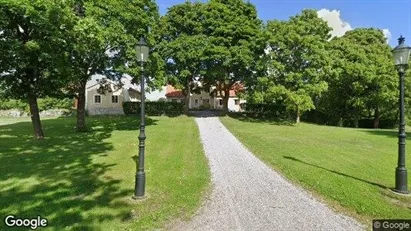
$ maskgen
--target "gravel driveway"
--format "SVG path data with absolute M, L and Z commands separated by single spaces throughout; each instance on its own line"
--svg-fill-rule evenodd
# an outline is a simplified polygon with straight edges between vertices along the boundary
M 300 188 L 293 185 L 272 169 L 268 167 L 251 153 L 224 127 L 217 117 L 206 117 L 211 114 L 204 114 L 196 118 L 205 152 L 211 168 L 213 190 L 205 204 L 197 213 L 190 222 L 178 225 L 174 230 L 282 230 L 361 230 L 365 228 L 353 219 L 342 215 L 337 214 L 322 203 L 313 198 L 310 194 Z

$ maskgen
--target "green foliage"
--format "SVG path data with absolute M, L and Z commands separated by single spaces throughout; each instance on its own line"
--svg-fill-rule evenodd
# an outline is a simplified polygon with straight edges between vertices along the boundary
M 74 103 L 73 99 L 67 98 L 57 98 L 45 97 L 47 98 L 42 98 L 38 99 L 38 107 L 40 111 L 52 109 L 70 109 L 73 107 L 73 103 Z M 0 110 L 17 109 L 21 111 L 29 112 L 28 104 L 25 102 L 21 100 L 7 99 L 3 99 L 5 100 L 0 100 Z
M 358 120 L 363 117 L 369 117 L 369 114 L 373 114 L 376 119 L 382 118 L 389 119 L 396 115 L 398 97 L 398 77 L 393 64 L 391 50 L 381 30 L 372 28 L 360 28 L 348 32 L 342 37 L 333 39 L 330 44 L 330 49 L 333 53 L 334 61 L 333 63 L 334 73 L 327 78 L 330 86 L 328 92 L 319 101 L 319 109 L 333 117 L 351 120 Z
M 244 83 L 250 82 L 258 74 L 260 57 L 264 54 L 264 50 L 266 47 L 266 40 L 264 36 L 262 21 L 258 18 L 256 8 L 252 3 L 241 0 L 212 0 L 205 4 L 204 17 L 204 33 L 207 37 L 208 41 L 208 45 L 205 49 L 205 55 L 204 64 L 206 68 L 204 79 L 205 84 L 209 86 L 215 86 L 223 92 L 229 90 L 234 83 L 238 81 Z M 227 110 L 227 100 L 224 100 L 224 110 Z M 228 94 L 224 97 L 228 99 Z
M 19 109 L 17 110 L 24 111 L 28 112 L 28 104 L 20 100 L 10 99 L 2 99 L 4 100 L 0 100 L 0 110 Z
M 195 86 L 193 82 L 195 77 L 199 77 L 204 69 L 202 62 L 204 55 L 204 51 L 207 46 L 207 38 L 203 32 L 203 14 L 204 4 L 199 2 L 186 2 L 181 4 L 175 5 L 168 9 L 168 12 L 160 20 L 157 33 L 161 41 L 156 47 L 160 52 L 165 63 L 165 69 L 168 80 L 168 82 L 177 88 L 182 90 L 184 95 L 189 96 Z M 186 112 L 188 109 L 188 101 L 186 101 Z
M 330 69 L 331 60 L 326 48 L 327 41 L 331 30 L 328 26 L 326 22 L 319 18 L 315 10 L 305 10 L 300 14 L 292 17 L 287 21 L 269 21 L 266 29 L 269 36 L 268 44 L 269 46 L 269 52 L 267 61 L 268 75 L 257 78 L 254 85 L 249 93 L 248 99 L 254 102 L 282 102 L 286 104 L 288 109 L 296 112 L 297 118 L 304 112 L 315 108 L 314 102 L 314 98 L 320 95 L 327 90 L 328 85 L 324 78 L 330 73 Z
M 24 0 L 0 0 L 0 39 L 1 43 L 0 48 L 0 72 L 2 77 L 0 79 L 0 87 L 6 96 L 10 98 L 27 100 L 28 96 L 35 97 L 42 97 L 55 95 L 62 93 L 58 90 L 66 83 L 66 79 L 62 74 L 67 58 L 65 37 L 61 29 L 62 24 L 67 26 L 67 15 L 70 10 L 61 1 L 45 0 L 38 0 L 34 1 Z
M 174 116 L 183 114 L 183 105 L 182 103 L 174 102 L 163 102 L 159 101 L 155 102 L 151 102 L 145 102 L 145 113 L 150 116 L 153 115 L 170 115 Z M 124 113 L 127 115 L 138 114 L 140 113 L 140 102 L 123 102 L 123 107 Z
M 240 105 L 242 106 L 241 107 L 246 113 L 247 114 L 251 116 L 263 117 L 278 118 L 283 119 L 288 118 L 290 113 L 287 110 L 286 105 L 282 104 L 270 103 L 244 103 Z
M 38 105 L 40 110 L 59 109 L 72 109 L 74 105 L 74 100 L 69 98 L 65 98 L 61 99 L 48 97 L 46 98 L 40 98 L 38 101 Z
M 316 109 L 305 113 L 304 114 L 301 119 L 303 121 L 323 125 L 339 126 L 348 127 L 355 127 L 355 122 L 353 118 L 340 118 L 331 116 L 321 111 Z M 384 119 L 380 119 L 379 124 L 379 128 L 385 129 L 388 128 L 395 128 L 398 124 L 398 120 L 395 115 L 390 117 L 384 117 Z M 374 128 L 374 118 L 364 118 L 358 120 L 358 128 Z

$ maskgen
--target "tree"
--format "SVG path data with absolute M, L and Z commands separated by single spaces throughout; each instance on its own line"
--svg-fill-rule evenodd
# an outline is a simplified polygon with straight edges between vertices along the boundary
M 255 99 L 255 101 L 277 103 L 286 105 L 288 109 L 296 112 L 296 122 L 300 122 L 300 116 L 304 112 L 315 108 L 314 102 L 314 98 L 319 96 L 326 91 L 328 86 L 325 80 L 325 76 L 330 72 L 330 65 L 331 61 L 329 55 L 326 50 L 327 41 L 330 37 L 330 33 L 331 29 L 326 22 L 319 18 L 315 10 L 304 10 L 301 14 L 291 17 L 289 21 L 280 21 L 276 20 L 267 22 L 267 30 L 269 37 L 268 52 L 267 75 L 259 78 L 250 97 Z
M 258 61 L 263 53 L 264 55 L 265 41 L 262 31 L 263 26 L 261 21 L 257 16 L 257 12 L 255 6 L 248 2 L 241 0 L 211 0 L 205 5 L 204 16 L 204 33 L 207 37 L 209 42 L 204 52 L 204 64 L 207 70 L 204 75 L 204 83 L 211 86 L 216 85 L 218 90 L 224 94 L 220 94 L 223 98 L 223 112 L 228 113 L 228 107 L 229 91 L 235 83 L 240 82 L 245 83 L 256 76 L 258 67 Z
M 204 54 L 204 50 L 207 45 L 207 38 L 203 32 L 203 24 L 204 14 L 203 12 L 204 4 L 199 2 L 194 3 L 190 2 L 186 2 L 182 4 L 175 5 L 168 9 L 167 14 L 160 19 L 158 35 L 162 40 L 158 46 L 162 56 L 166 64 L 166 72 L 168 77 L 168 81 L 174 86 L 181 89 L 185 98 L 185 105 L 184 109 L 186 114 L 188 114 L 189 106 L 189 101 L 190 93 L 195 89 L 194 79 L 201 77 L 204 69 L 202 61 Z
M 149 44 L 154 44 L 154 39 L 150 31 L 158 19 L 158 9 L 154 1 L 148 1 L 134 0 L 130 1 L 114 0 L 104 0 L 98 1 L 84 0 L 74 1 L 72 8 L 76 16 L 73 29 L 69 31 L 67 35 L 72 50 L 70 54 L 71 82 L 68 86 L 68 90 L 76 96 L 78 101 L 77 108 L 77 131 L 86 131 L 85 114 L 85 89 L 87 81 L 95 74 L 103 74 L 112 79 L 118 80 L 124 74 L 130 74 L 135 77 L 140 76 L 140 65 L 136 60 L 136 54 L 135 47 L 138 42 L 140 37 L 145 37 Z M 157 70 L 160 65 L 158 61 L 158 57 L 155 53 L 150 56 L 150 62 L 146 69 L 149 74 L 152 69 Z
M 387 43 L 382 30 L 371 28 L 359 28 L 348 32 L 342 37 L 333 39 L 329 45 L 335 59 L 333 66 L 336 73 L 333 77 L 329 79 L 330 90 L 321 101 L 328 101 L 327 107 L 329 111 L 338 110 L 337 115 L 342 118 L 352 118 L 354 121 L 354 126 L 358 128 L 358 122 L 360 118 L 366 114 L 373 114 L 374 118 L 374 128 L 378 128 L 381 116 L 386 116 L 391 117 L 395 114 L 397 107 L 395 107 L 398 100 L 398 79 L 392 59 L 391 48 Z
M 70 11 L 64 4 L 59 1 L 49 0 L 38 0 L 34 1 L 26 0 L 0 0 L 0 49 L 1 53 L 0 62 L 0 87 L 3 92 L 2 94 L 11 98 L 28 100 L 31 117 L 34 130 L 34 137 L 41 140 L 44 136 L 41 124 L 37 100 L 38 97 L 55 96 L 62 92 L 59 91 L 65 83 L 64 70 L 67 59 L 67 53 L 65 52 L 66 44 L 62 27 L 69 27 L 68 20 L 70 16 Z

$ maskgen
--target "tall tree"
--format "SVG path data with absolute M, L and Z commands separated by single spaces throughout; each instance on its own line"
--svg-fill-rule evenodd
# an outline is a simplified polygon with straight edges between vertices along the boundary
M 61 1 L 47 0 L 0 0 L 0 51 L 2 55 L 0 57 L 0 87 L 4 92 L 2 94 L 12 98 L 27 100 L 29 104 L 31 119 L 34 129 L 34 137 L 41 140 L 44 136 L 41 124 L 37 102 L 37 97 L 51 96 L 58 94 L 65 82 L 64 76 L 62 71 L 67 59 L 66 45 L 63 28 L 71 26 L 69 25 L 70 10 Z
M 178 88 L 183 89 L 183 93 L 185 97 L 185 113 L 188 114 L 189 106 L 189 100 L 190 94 L 195 86 L 194 79 L 202 77 L 204 68 L 203 62 L 204 50 L 207 45 L 207 37 L 203 34 L 204 18 L 204 4 L 199 2 L 186 2 L 182 4 L 175 5 L 168 9 L 166 15 L 161 18 L 158 29 L 158 34 L 162 41 L 158 46 L 163 58 L 166 63 L 166 72 L 168 77 L 168 81 L 174 86 Z
M 289 110 L 294 111 L 296 115 L 296 122 L 300 122 L 300 116 L 304 112 L 315 108 L 314 103 L 314 98 L 320 95 L 327 90 L 327 84 L 324 77 L 330 72 L 330 65 L 331 61 L 326 50 L 327 41 L 330 37 L 330 33 L 331 29 L 326 22 L 319 18 L 315 10 L 303 10 L 301 14 L 292 17 L 287 21 L 269 21 L 267 25 L 267 31 L 270 37 L 268 48 L 268 69 L 267 76 L 261 77 L 258 80 L 257 86 L 253 96 L 257 101 L 264 102 L 273 102 L 285 104 Z
M 229 91 L 236 82 L 246 82 L 257 74 L 258 61 L 264 52 L 266 42 L 262 33 L 262 21 L 258 18 L 255 6 L 248 2 L 241 0 L 211 0 L 205 5 L 204 18 L 204 33 L 207 37 L 209 42 L 204 52 L 204 60 L 207 70 L 205 74 L 204 82 L 208 85 L 217 85 L 217 89 L 222 92 L 223 102 L 223 111 L 228 113 L 228 107 Z
M 328 111 L 338 110 L 337 113 L 342 118 L 352 118 L 354 121 L 354 126 L 358 127 L 358 121 L 365 114 L 373 114 L 374 118 L 374 127 L 378 129 L 381 116 L 390 116 L 395 115 L 396 107 L 395 106 L 398 99 L 398 78 L 396 74 L 392 59 L 391 48 L 386 42 L 386 38 L 381 30 L 373 28 L 359 28 L 348 32 L 342 37 L 333 39 L 330 44 L 334 59 L 333 69 L 336 70 L 336 75 L 329 79 L 330 86 L 330 90 L 321 101 L 328 101 Z
M 153 0 L 144 1 L 138 0 L 125 1 L 119 0 L 103 0 L 99 1 L 85 0 L 79 0 L 74 2 L 72 8 L 76 16 L 75 24 L 73 30 L 69 31 L 70 44 L 73 51 L 70 53 L 71 63 L 71 84 L 68 85 L 68 89 L 76 95 L 78 101 L 77 108 L 77 131 L 86 131 L 85 114 L 85 94 L 87 81 L 95 74 L 103 74 L 112 79 L 119 79 L 124 74 L 130 74 L 137 78 L 140 74 L 140 65 L 136 60 L 136 52 L 135 47 L 138 42 L 140 37 L 145 37 L 149 45 L 154 43 L 154 38 L 150 31 L 158 19 L 158 7 Z M 147 68 L 148 72 L 162 65 L 158 61 L 158 55 L 154 54 L 150 58 L 149 66 Z

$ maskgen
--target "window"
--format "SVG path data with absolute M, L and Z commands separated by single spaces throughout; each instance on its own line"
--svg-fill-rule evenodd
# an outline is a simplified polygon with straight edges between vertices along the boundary
M 222 106 L 223 104 L 223 100 L 221 98 L 219 101 L 219 105 Z
M 119 97 L 117 95 L 113 95 L 112 98 L 112 103 L 118 103 L 119 101 Z
M 199 101 L 198 99 L 195 99 L 195 105 L 198 105 Z
M 101 102 L 101 95 L 94 95 L 94 103 L 96 104 L 100 104 Z
M 239 99 L 235 99 L 235 105 L 239 105 L 240 104 L 240 100 Z
M 209 99 L 203 99 L 203 105 L 208 105 L 209 103 Z

